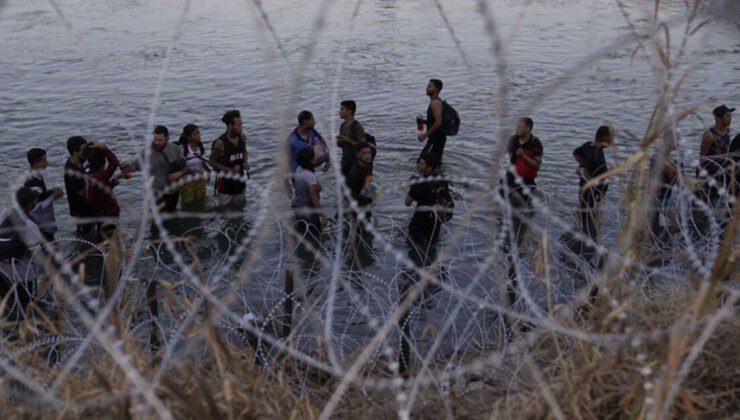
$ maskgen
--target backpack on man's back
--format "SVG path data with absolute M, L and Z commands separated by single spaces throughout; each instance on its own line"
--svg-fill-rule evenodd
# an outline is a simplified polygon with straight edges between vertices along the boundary
M 442 133 L 448 136 L 454 136 L 458 134 L 460 123 L 460 117 L 458 111 L 446 102 L 444 99 L 442 102 L 443 109 L 442 110 L 442 125 L 441 129 Z

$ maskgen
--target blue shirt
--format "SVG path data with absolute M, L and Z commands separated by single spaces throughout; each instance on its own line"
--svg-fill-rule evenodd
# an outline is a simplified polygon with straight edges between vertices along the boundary
M 304 140 L 298 133 L 298 128 L 296 128 L 290 136 L 288 140 L 292 154 L 291 169 L 291 173 L 294 173 L 298 167 L 297 158 L 299 152 L 307 146 L 311 146 L 316 147 L 317 143 L 323 148 L 323 143 L 319 140 L 323 138 L 315 129 L 311 129 L 308 134 L 308 139 Z

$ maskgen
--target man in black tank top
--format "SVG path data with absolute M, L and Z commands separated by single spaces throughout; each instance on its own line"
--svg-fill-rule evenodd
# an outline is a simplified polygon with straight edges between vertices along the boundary
M 214 169 L 242 176 L 250 169 L 247 160 L 246 139 L 242 130 L 243 124 L 239 110 L 232 110 L 225 113 L 222 120 L 226 126 L 226 131 L 213 142 L 210 163 Z M 246 199 L 246 184 L 243 180 L 224 177 L 218 177 L 216 181 L 216 189 L 219 205 L 223 206 L 233 203 L 244 203 Z
M 442 112 L 443 108 L 442 101 L 439 97 L 439 93 L 441 92 L 443 85 L 442 81 L 438 79 L 430 79 L 426 89 L 426 93 L 430 98 L 430 103 L 427 112 L 427 116 L 425 122 L 427 126 L 427 131 L 418 136 L 419 141 L 428 140 L 419 156 L 427 153 L 436 154 L 441 163 L 446 140 L 446 136 L 442 131 Z

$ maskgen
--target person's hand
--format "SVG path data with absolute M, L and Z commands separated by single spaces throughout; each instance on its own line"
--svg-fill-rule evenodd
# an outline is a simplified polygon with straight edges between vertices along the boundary
M 325 227 L 327 224 L 327 219 L 325 215 L 323 214 L 321 214 L 320 217 L 320 223 L 322 227 Z
M 55 200 L 60 198 L 64 195 L 62 190 L 59 188 L 54 188 L 52 192 L 52 195 Z
M 336 136 L 337 144 L 341 146 L 343 144 L 347 142 L 348 140 L 347 138 L 339 135 Z
M 98 148 L 102 148 L 104 147 L 102 143 L 98 141 L 94 140 L 92 140 L 87 142 L 88 147 Z
M 240 173 L 241 171 L 241 165 L 237 164 L 232 167 L 232 172 L 236 173 Z
M 330 163 L 328 162 L 326 162 L 323 167 L 322 171 L 324 172 L 328 172 L 328 171 L 330 167 Z
M 426 139 L 426 135 L 427 134 L 423 133 L 419 135 L 418 138 L 419 141 L 424 141 Z
M 245 162 L 243 165 L 243 167 L 245 171 L 249 171 L 250 169 L 250 165 L 249 167 L 248 163 Z
M 523 157 L 524 153 L 522 148 L 518 148 L 515 153 L 515 155 L 519 157 Z

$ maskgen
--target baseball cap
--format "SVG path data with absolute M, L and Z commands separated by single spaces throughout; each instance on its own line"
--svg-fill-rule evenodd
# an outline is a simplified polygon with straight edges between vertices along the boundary
M 727 112 L 732 112 L 737 108 L 729 108 L 724 104 L 723 104 L 719 106 L 715 108 L 714 108 L 713 112 L 714 116 L 720 118 L 724 116 Z

